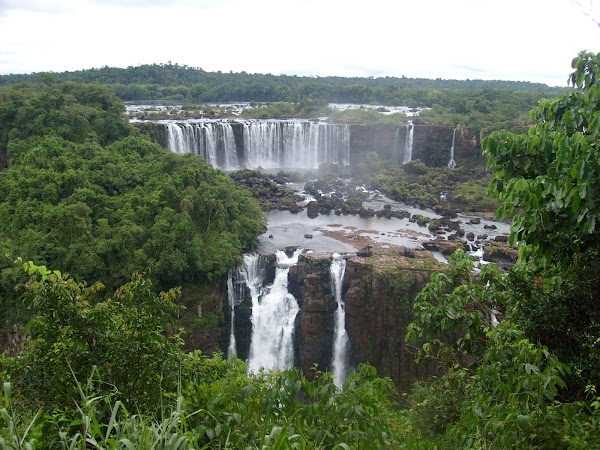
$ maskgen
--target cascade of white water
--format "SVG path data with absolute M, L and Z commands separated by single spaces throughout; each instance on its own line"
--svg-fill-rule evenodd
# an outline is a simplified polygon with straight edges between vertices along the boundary
M 203 131 L 204 137 L 204 146 L 202 154 L 206 162 L 214 167 L 217 167 L 217 141 L 214 128 L 213 123 L 202 123 L 199 124 Z
M 235 307 L 244 301 L 245 296 L 244 285 L 248 290 L 253 302 L 258 300 L 263 291 L 263 284 L 266 270 L 265 269 L 266 257 L 258 254 L 244 254 L 242 267 L 229 273 L 227 282 L 228 292 L 228 298 L 231 310 L 230 325 L 230 338 L 227 356 L 230 358 L 236 354 L 235 325 Z
M 227 354 L 227 358 L 230 359 L 236 355 L 235 323 L 235 311 L 236 301 L 234 288 L 233 281 L 233 276 L 231 272 L 228 275 L 227 283 L 228 293 L 228 299 L 230 307 L 230 337 L 228 349 Z
M 450 159 L 448 163 L 448 167 L 453 170 L 456 166 L 456 162 L 454 158 L 455 143 L 456 133 L 456 128 L 454 128 L 453 132 L 453 136 L 452 143 L 450 151 Z
M 166 123 L 167 131 L 167 144 L 169 149 L 173 152 L 179 154 L 186 153 L 184 141 L 184 135 L 183 131 L 178 124 L 172 123 Z
M 297 300 L 287 291 L 289 268 L 297 264 L 299 255 L 303 249 L 297 249 L 290 259 L 283 251 L 277 251 L 277 264 L 275 278 L 272 284 L 265 289 L 264 295 L 252 295 L 252 332 L 250 350 L 248 361 L 249 371 L 258 371 L 261 367 L 270 370 L 291 368 L 294 361 L 293 336 L 295 318 L 299 310 Z
M 224 170 L 235 170 L 239 168 L 238 161 L 237 153 L 236 144 L 231 123 L 222 123 L 222 133 L 224 148 L 225 161 Z
M 342 293 L 342 286 L 346 265 L 346 261 L 339 253 L 334 253 L 332 262 L 330 269 L 331 289 L 337 303 L 337 308 L 334 315 L 334 339 L 332 365 L 332 370 L 334 377 L 334 382 L 337 387 L 341 389 L 346 381 L 347 377 L 347 360 L 348 338 L 345 326 L 345 304 Z
M 315 169 L 322 163 L 327 161 L 343 165 L 349 165 L 350 135 L 350 125 L 336 125 L 318 122 L 296 121 L 253 121 L 244 124 L 244 152 L 246 156 L 246 165 L 251 168 L 275 168 L 286 167 Z
M 413 143 L 414 131 L 414 125 L 412 121 L 408 121 L 406 127 L 406 133 L 404 149 L 404 156 L 403 163 L 411 162 L 412 158 Z
M 239 158 L 232 124 L 228 122 L 204 121 L 196 123 L 167 123 L 167 145 L 170 150 L 177 153 L 193 153 L 201 156 L 212 166 L 226 170 L 234 170 L 242 167 L 271 169 L 276 168 L 302 168 L 317 169 L 322 162 L 331 162 L 345 166 L 349 165 L 350 141 L 350 125 L 342 125 L 296 120 L 287 121 L 275 120 L 257 120 L 243 123 L 243 161 Z

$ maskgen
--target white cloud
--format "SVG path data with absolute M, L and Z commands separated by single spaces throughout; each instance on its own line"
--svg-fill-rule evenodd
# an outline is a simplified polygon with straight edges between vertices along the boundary
M 505 0 L 501 2 L 484 0 L 359 1 L 351 0 L 236 0 L 214 1 L 170 0 L 57 0 L 53 2 L 30 0 L 4 0 L 0 8 L 0 73 L 75 70 L 106 65 L 123 67 L 148 63 L 175 62 L 209 70 L 299 74 L 360 76 L 375 75 L 529 80 L 564 85 L 570 70 L 571 59 L 582 49 L 597 51 L 600 29 L 569 0 Z

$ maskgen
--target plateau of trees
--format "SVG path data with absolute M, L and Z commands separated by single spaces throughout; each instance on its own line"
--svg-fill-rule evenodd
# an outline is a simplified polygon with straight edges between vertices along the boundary
M 106 67 L 78 71 L 48 74 L 8 75 L 0 77 L 0 85 L 12 85 L 21 82 L 54 82 L 101 83 L 112 88 L 119 97 L 126 101 L 158 100 L 189 103 L 257 102 L 278 103 L 289 103 L 293 105 L 293 114 L 288 108 L 260 111 L 261 118 L 268 118 L 278 111 L 285 117 L 291 113 L 296 117 L 311 117 L 326 115 L 328 103 L 355 103 L 381 105 L 399 105 L 431 108 L 418 120 L 453 126 L 460 123 L 478 132 L 505 129 L 520 133 L 525 132 L 530 123 L 527 114 L 542 97 L 551 98 L 568 90 L 537 83 L 490 80 L 451 80 L 398 77 L 318 77 L 239 73 L 207 72 L 201 69 L 175 64 L 154 64 L 125 68 Z

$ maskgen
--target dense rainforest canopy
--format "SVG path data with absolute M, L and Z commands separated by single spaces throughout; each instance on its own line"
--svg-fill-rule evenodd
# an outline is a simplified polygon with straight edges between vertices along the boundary
M 111 290 L 127 281 L 134 271 L 147 269 L 160 286 L 168 288 L 193 280 L 201 283 L 221 276 L 238 264 L 243 250 L 254 246 L 265 219 L 246 189 L 236 187 L 229 177 L 207 165 L 199 158 L 177 156 L 136 133 L 123 117 L 124 106 L 108 88 L 96 84 L 86 85 L 64 83 L 56 87 L 34 88 L 30 86 L 15 86 L 0 99 L 0 150 L 7 166 L 0 173 L 1 286 L 5 292 L 10 292 L 17 275 L 12 267 L 12 260 L 19 256 L 70 273 L 73 277 L 91 282 L 100 280 Z

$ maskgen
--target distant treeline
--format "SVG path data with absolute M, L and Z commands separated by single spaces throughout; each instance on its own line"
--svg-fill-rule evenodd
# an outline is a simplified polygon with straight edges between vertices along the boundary
M 398 77 L 318 77 L 239 73 L 207 72 L 201 69 L 175 64 L 155 64 L 125 68 L 106 67 L 71 72 L 9 75 L 0 77 L 0 87 L 24 82 L 31 83 L 75 82 L 80 83 L 98 83 L 109 86 L 123 101 L 138 101 L 157 100 L 189 103 L 250 102 L 287 102 L 296 104 L 298 110 L 303 116 L 322 115 L 328 103 L 359 103 L 364 104 L 418 106 L 432 108 L 430 112 L 421 115 L 421 121 L 454 126 L 459 123 L 484 133 L 502 128 L 522 133 L 530 123 L 528 113 L 542 97 L 551 98 L 565 92 L 568 88 L 554 88 L 538 83 L 492 80 L 451 80 Z
M 423 106 L 432 106 L 422 103 L 436 100 L 425 97 L 420 90 L 503 90 L 542 93 L 562 93 L 566 89 L 554 88 L 538 83 L 492 80 L 451 80 L 397 77 L 318 77 L 262 74 L 209 72 L 196 68 L 175 64 L 153 64 L 125 68 L 106 67 L 54 74 L 58 82 L 72 81 L 82 83 L 96 82 L 114 86 L 117 95 L 125 100 L 134 100 L 167 98 L 210 102 L 233 101 L 260 101 L 264 102 L 287 101 L 297 101 L 308 98 L 333 102 L 373 102 L 393 105 L 404 104 L 411 99 Z M 38 82 L 39 74 L 13 74 L 0 77 L 0 86 L 23 82 Z

